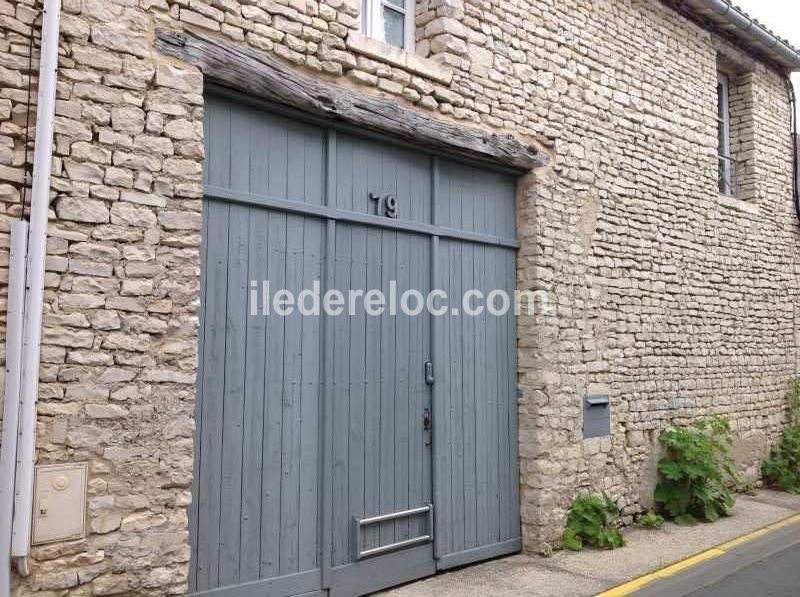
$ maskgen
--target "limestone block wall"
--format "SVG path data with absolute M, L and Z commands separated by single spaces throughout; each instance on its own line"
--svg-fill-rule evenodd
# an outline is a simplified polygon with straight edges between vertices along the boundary
M 16 595 L 70 596 L 185 593 L 189 554 L 186 507 L 190 501 L 202 201 L 202 75 L 193 68 L 159 55 L 152 46 L 156 28 L 193 28 L 276 55 L 304 71 L 370 93 L 379 93 L 440 118 L 537 141 L 551 153 L 551 166 L 520 180 L 518 281 L 520 288 L 547 291 L 550 308 L 519 320 L 521 501 L 525 547 L 532 551 L 557 538 L 570 500 L 580 489 L 605 489 L 632 515 L 648 502 L 654 476 L 654 443 L 661 427 L 712 414 L 729 416 L 739 439 L 741 464 L 752 476 L 759 458 L 784 423 L 783 396 L 798 361 L 796 340 L 798 229 L 792 206 L 788 99 L 781 74 L 755 60 L 748 68 L 748 97 L 752 97 L 752 194 L 744 201 L 721 200 L 717 193 L 716 76 L 718 39 L 655 0 L 517 0 L 422 0 L 417 3 L 417 55 L 392 52 L 358 34 L 359 1 L 349 0 L 64 0 L 38 430 L 39 462 L 90 462 L 88 534 L 85 540 L 35 547 L 30 578 L 16 580 Z M 30 38 L 39 18 L 36 0 L 0 0 L 0 282 L 6 283 L 8 223 L 21 215 L 29 76 L 35 93 L 36 49 L 29 65 Z M 582 441 L 582 396 L 595 390 L 609 393 L 612 404 L 612 436 L 606 439 Z

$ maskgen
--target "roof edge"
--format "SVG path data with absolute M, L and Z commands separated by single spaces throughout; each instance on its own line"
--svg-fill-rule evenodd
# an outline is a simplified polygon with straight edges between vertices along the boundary
M 800 50 L 794 47 L 786 40 L 778 36 L 759 22 L 748 15 L 729 0 L 687 0 L 682 3 L 686 9 L 706 19 L 739 41 L 748 49 L 765 56 L 784 68 L 788 71 L 800 71 Z

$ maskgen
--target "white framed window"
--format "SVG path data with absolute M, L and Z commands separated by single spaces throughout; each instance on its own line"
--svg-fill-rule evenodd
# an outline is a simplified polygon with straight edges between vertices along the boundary
M 362 0 L 361 23 L 362 32 L 369 37 L 379 40 L 387 44 L 413 53 L 414 48 L 415 26 L 415 0 Z
M 731 196 L 735 195 L 735 164 L 732 158 L 730 112 L 730 80 L 727 74 L 718 71 L 717 84 L 717 93 L 718 149 L 719 192 L 724 195 Z

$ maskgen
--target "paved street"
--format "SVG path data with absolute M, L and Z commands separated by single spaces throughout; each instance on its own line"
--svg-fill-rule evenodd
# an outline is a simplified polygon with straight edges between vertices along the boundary
M 763 490 L 756 496 L 739 496 L 732 517 L 722 519 L 714 524 L 680 527 L 669 523 L 660 531 L 634 528 L 625 529 L 626 547 L 618 550 L 587 550 L 577 553 L 560 551 L 547 558 L 520 554 L 456 570 L 390 590 L 381 595 L 389 597 L 591 597 L 631 580 L 664 568 L 707 550 L 714 549 L 720 554 L 707 562 L 669 577 L 657 579 L 634 597 L 662 597 L 707 596 L 697 590 L 715 590 L 719 582 L 766 557 L 773 564 L 771 556 L 791 548 L 800 541 L 800 522 L 739 545 L 727 546 L 724 551 L 715 548 L 793 516 L 800 512 L 800 496 Z M 787 593 L 761 593 L 748 587 L 739 593 L 730 591 L 725 584 L 715 593 L 707 593 L 708 597 L 761 597 L 800 596 L 800 557 L 795 550 L 792 554 L 797 572 L 792 578 L 792 565 L 786 564 L 789 573 L 782 575 L 778 569 L 764 573 L 763 577 L 797 579 L 794 591 Z
M 734 541 L 706 552 L 707 559 L 699 564 L 673 575 L 668 574 L 634 593 L 632 597 L 797 597 L 800 593 L 800 522 L 794 516 L 792 522 L 756 536 L 740 541 Z
M 797 537 L 798 542 L 787 549 L 748 566 L 720 581 L 706 588 L 691 593 L 690 597 L 796 597 L 800 592 L 800 536 Z

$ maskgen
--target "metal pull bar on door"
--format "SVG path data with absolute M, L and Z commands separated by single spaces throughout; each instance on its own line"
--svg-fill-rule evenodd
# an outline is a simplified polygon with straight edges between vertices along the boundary
M 433 505 L 429 504 L 425 506 L 362 519 L 354 518 L 353 525 L 355 537 L 354 545 L 356 550 L 355 557 L 358 560 L 391 552 L 433 541 Z M 367 526 L 414 516 L 427 513 L 428 523 L 428 534 L 414 537 L 401 541 L 370 549 L 363 549 L 362 530 Z

